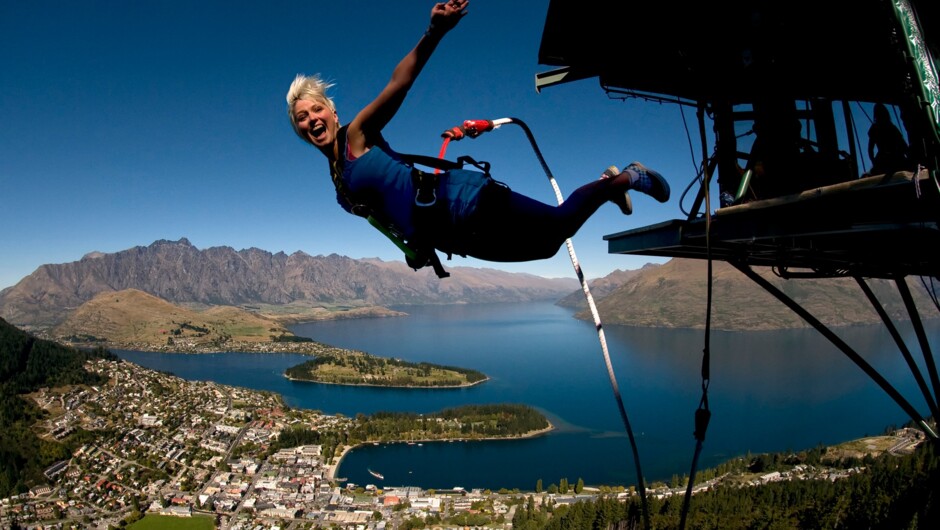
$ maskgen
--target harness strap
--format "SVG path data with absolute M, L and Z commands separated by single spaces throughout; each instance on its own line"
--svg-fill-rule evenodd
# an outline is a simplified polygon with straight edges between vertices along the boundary
M 431 266 L 439 278 L 445 278 L 451 276 L 443 267 L 432 243 L 434 231 L 441 225 L 440 218 L 444 205 L 437 205 L 437 190 L 440 180 L 440 173 L 427 173 L 412 166 L 412 180 L 415 191 L 415 198 L 412 208 L 412 215 L 414 224 L 417 229 L 416 234 L 409 243 L 411 247 L 415 249 L 421 254 L 417 260 L 410 261 L 409 265 L 416 270 L 427 265 Z M 452 256 L 448 252 L 448 259 Z M 455 164 L 446 160 L 450 164 Z
M 338 195 L 344 200 L 352 213 L 362 217 L 367 217 L 371 214 L 364 205 L 360 205 L 352 201 L 342 179 L 346 147 L 346 125 L 338 129 L 337 136 L 336 147 L 334 153 L 334 159 L 330 166 L 330 172 L 331 178 Z
M 330 166 L 331 178 L 338 195 L 346 202 L 350 212 L 366 219 L 404 252 L 407 264 L 415 270 L 430 265 L 440 279 L 451 276 L 443 267 L 429 238 L 419 236 L 436 226 L 433 214 L 436 210 L 436 191 L 440 175 L 420 171 L 412 166 L 416 163 L 448 170 L 462 167 L 462 163 L 420 155 L 403 155 L 402 160 L 412 167 L 412 177 L 416 195 L 413 207 L 413 216 L 420 235 L 405 242 L 399 229 L 375 216 L 373 210 L 367 205 L 354 200 L 342 180 L 346 146 L 346 126 L 340 128 L 337 134 L 337 151 Z
M 456 162 L 441 158 L 415 154 L 403 154 L 399 153 L 400 158 L 407 164 L 412 166 L 417 164 L 446 171 L 463 168 L 463 165 L 460 161 L 460 159 Z

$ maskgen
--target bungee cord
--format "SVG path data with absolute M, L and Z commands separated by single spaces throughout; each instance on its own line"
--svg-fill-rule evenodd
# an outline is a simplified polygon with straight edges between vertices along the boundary
M 611 361 L 604 331 L 600 316 L 574 249 L 572 239 L 568 238 L 565 243 L 573 267 L 580 284 L 593 318 L 608 375 L 621 418 L 630 441 L 633 459 L 637 474 L 637 486 L 642 505 L 642 510 L 645 527 L 649 530 L 650 522 L 647 497 L 636 440 L 625 408 Z M 528 126 L 520 119 L 510 117 L 493 120 L 465 120 L 463 125 L 454 127 L 441 134 L 444 139 L 439 157 L 443 158 L 450 141 L 457 141 L 466 136 L 475 138 L 484 132 L 491 131 L 505 124 L 513 124 L 522 128 L 537 158 L 553 189 L 558 205 L 562 204 L 564 199 L 556 180 L 546 162 Z

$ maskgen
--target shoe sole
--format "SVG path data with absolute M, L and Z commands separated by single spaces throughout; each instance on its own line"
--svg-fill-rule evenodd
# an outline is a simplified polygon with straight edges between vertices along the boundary
M 628 192 L 625 189 L 623 202 L 615 201 L 612 200 L 620 209 L 624 215 L 631 215 L 633 212 L 632 200 Z M 620 173 L 619 167 L 612 165 L 607 168 L 602 174 L 602 178 L 612 178 L 618 176 Z

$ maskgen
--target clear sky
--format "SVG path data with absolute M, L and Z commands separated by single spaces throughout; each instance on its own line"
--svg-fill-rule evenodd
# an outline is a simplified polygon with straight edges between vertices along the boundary
M 0 288 L 11 286 L 43 264 L 73 262 L 92 251 L 116 252 L 160 240 L 186 237 L 199 249 L 220 246 L 392 260 L 404 259 L 397 248 L 363 220 L 345 213 L 337 203 L 324 158 L 293 134 L 286 115 L 285 93 L 296 73 L 320 74 L 337 84 L 332 90 L 343 123 L 378 94 L 399 60 L 417 43 L 428 23 L 432 1 L 156 1 L 0 1 Z M 634 193 L 634 215 L 625 218 L 613 204 L 604 205 L 572 240 L 585 273 L 590 279 L 664 259 L 608 255 L 604 235 L 683 216 L 678 201 L 695 172 L 684 125 L 695 131 L 694 114 L 674 105 L 609 99 L 594 78 L 535 92 L 534 75 L 552 68 L 538 64 L 538 49 L 549 1 L 471 0 L 467 16 L 442 42 L 384 135 L 398 151 L 437 156 L 443 131 L 468 119 L 517 117 L 529 125 L 565 196 L 612 164 L 622 167 L 635 159 L 661 171 L 672 184 L 673 198 L 665 205 Z M 467 154 L 492 163 L 494 177 L 544 202 L 555 203 L 555 196 L 521 128 L 508 125 L 481 137 L 450 144 L 448 159 Z M 485 266 L 552 277 L 573 275 L 564 246 L 553 259 L 519 264 L 493 264 L 457 257 L 444 266 Z

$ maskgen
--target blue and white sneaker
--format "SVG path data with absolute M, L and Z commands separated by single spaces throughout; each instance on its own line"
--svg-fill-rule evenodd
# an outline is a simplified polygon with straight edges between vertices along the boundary
M 634 161 L 624 169 L 624 171 L 631 170 L 637 173 L 638 177 L 632 184 L 630 188 L 648 195 L 662 203 L 668 201 L 670 194 L 670 189 L 668 184 L 661 174 L 644 166 L 641 163 Z

